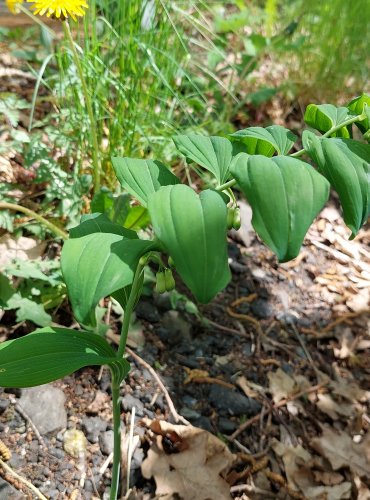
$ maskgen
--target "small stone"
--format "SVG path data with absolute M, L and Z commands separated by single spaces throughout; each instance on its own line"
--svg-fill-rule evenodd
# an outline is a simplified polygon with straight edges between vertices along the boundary
M 20 500 L 24 499 L 24 495 L 19 492 L 12 486 L 6 481 L 2 478 L 0 476 L 0 498 L 5 500 Z
M 83 432 L 79 430 L 75 429 L 68 429 L 64 434 L 63 438 L 64 444 L 63 442 L 64 449 L 68 454 L 75 458 L 80 458 L 84 456 L 86 452 L 87 444 L 87 440 Z
M 163 316 L 161 323 L 164 329 L 169 333 L 166 340 L 168 341 L 170 345 L 175 345 L 187 340 L 191 340 L 191 324 L 182 317 L 178 311 L 171 310 L 165 313 Z M 160 339 L 164 341 L 164 339 Z
M 203 429 L 209 432 L 213 432 L 214 430 L 211 422 L 209 418 L 205 416 L 202 416 L 198 419 L 193 421 L 193 425 L 196 427 Z
M 261 407 L 260 403 L 253 399 L 233 390 L 214 384 L 213 383 L 209 395 L 209 402 L 220 412 L 221 416 L 234 415 L 239 416 L 241 415 L 252 416 L 256 414 L 260 411 Z
M 104 432 L 99 435 L 99 443 L 102 453 L 108 456 L 113 452 L 114 442 L 114 434 L 113 430 L 109 430 L 105 432 Z
M 251 311 L 257 318 L 262 319 L 266 319 L 272 316 L 273 312 L 273 308 L 272 307 L 268 301 L 260 298 L 257 299 L 251 303 L 251 308 L 250 306 Z
M 83 389 L 81 385 L 77 385 L 75 389 L 75 394 L 76 396 L 80 396 L 84 393 Z
M 6 411 L 10 404 L 10 401 L 7 399 L 0 399 L 0 415 L 4 413 Z
M 61 429 L 67 427 L 67 414 L 64 406 L 65 402 L 65 396 L 62 390 L 47 384 L 41 386 L 24 389 L 21 397 L 19 403 L 24 410 L 33 422 L 41 434 L 46 434 L 56 432 Z
M 180 410 L 180 414 L 185 418 L 189 420 L 195 420 L 201 417 L 201 414 L 194 410 L 186 407 L 184 407 Z
M 135 407 L 135 412 L 137 416 L 144 416 L 144 406 L 142 402 L 137 398 L 136 398 L 130 394 L 126 394 L 122 399 L 121 402 L 123 410 L 127 412 L 129 411 L 131 412 L 133 407 Z
M 221 417 L 218 421 L 218 428 L 220 432 L 227 434 L 231 434 L 237 427 L 235 423 L 228 419 L 223 417 Z
M 88 441 L 92 443 L 98 443 L 100 433 L 106 431 L 107 427 L 107 422 L 99 417 L 84 417 L 82 420 L 81 425 L 86 434 Z
M 138 318 L 143 319 L 151 323 L 155 323 L 159 321 L 160 320 L 160 316 L 158 310 L 155 306 L 155 305 L 150 302 L 144 300 L 139 302 L 136 308 L 136 314 Z

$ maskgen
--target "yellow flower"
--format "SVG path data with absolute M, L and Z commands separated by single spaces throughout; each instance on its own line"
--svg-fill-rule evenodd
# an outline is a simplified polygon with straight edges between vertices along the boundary
M 20 11 L 20 9 L 18 7 L 19 4 L 23 3 L 23 0 L 6 0 L 6 4 L 9 10 L 14 14 L 18 14 Z
M 38 14 L 42 17 L 45 13 L 49 17 L 54 17 L 64 19 L 69 17 L 70 15 L 75 22 L 76 20 L 76 16 L 84 16 L 85 10 L 88 6 L 85 0 L 27 0 L 28 2 L 33 3 L 34 14 Z

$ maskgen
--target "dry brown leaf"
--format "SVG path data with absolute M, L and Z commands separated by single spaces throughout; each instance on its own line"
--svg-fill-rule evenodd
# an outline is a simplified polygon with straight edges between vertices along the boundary
M 346 399 L 353 402 L 357 401 L 364 402 L 370 401 L 370 391 L 366 391 L 360 388 L 358 384 L 354 380 L 350 380 L 342 378 L 338 379 L 338 380 L 330 382 L 330 386 L 334 394 L 341 396 Z
M 330 416 L 333 420 L 337 420 L 339 415 L 349 417 L 354 414 L 355 410 L 354 411 L 353 406 L 346 403 L 339 404 L 334 401 L 329 394 L 317 394 L 317 399 L 316 404 L 319 409 L 323 412 Z
M 349 467 L 355 473 L 362 477 L 369 477 L 370 473 L 370 433 L 365 436 L 361 443 L 356 444 L 347 433 L 342 431 L 338 432 L 327 426 L 323 427 L 323 435 L 319 438 L 315 438 L 311 440 L 311 446 L 318 452 L 327 458 L 335 471 L 343 467 Z
M 243 391 L 247 397 L 255 398 L 259 396 L 260 394 L 264 394 L 266 391 L 263 387 L 250 381 L 244 376 L 240 376 L 236 381 L 236 383 Z
M 269 386 L 269 390 L 273 397 L 275 404 L 284 399 L 294 392 L 295 384 L 295 380 L 287 374 L 279 367 L 275 372 L 268 372 Z
M 314 484 L 310 472 L 304 464 L 311 460 L 311 456 L 309 452 L 302 447 L 301 445 L 295 446 L 289 443 L 285 444 L 273 438 L 272 447 L 275 453 L 283 460 L 285 473 L 290 487 L 296 490 L 300 489 L 301 490 L 306 489 L 307 485 Z
M 28 238 L 22 236 L 16 239 L 7 233 L 0 238 L 0 268 L 4 267 L 10 263 L 13 259 L 28 260 L 33 260 L 43 255 L 46 247 L 46 242 L 39 242 L 33 238 Z
M 178 453 L 166 454 L 155 442 L 150 449 L 147 456 L 142 465 L 143 476 L 148 479 L 154 477 L 156 484 L 156 495 L 164 500 L 169 500 L 178 495 L 185 500 L 223 500 L 230 499 L 230 487 L 223 477 L 234 461 L 235 457 L 224 443 L 207 431 L 191 426 L 173 425 L 160 420 L 160 426 L 163 434 L 175 434 L 188 446 L 185 450 Z
M 364 484 L 358 476 L 354 477 L 354 482 L 356 486 L 357 490 L 357 500 L 370 500 L 370 491 L 368 487 Z
M 342 500 L 351 498 L 351 492 L 352 486 L 350 482 L 344 482 L 340 484 L 333 486 L 319 486 L 307 488 L 304 493 L 306 498 L 310 500 L 323 500 L 321 499 L 330 500 Z
M 322 471 L 315 470 L 317 471 L 313 471 L 313 475 L 316 482 L 318 483 L 322 483 L 326 486 L 331 486 L 336 485 L 342 483 L 344 479 L 343 475 L 340 474 L 335 472 Z

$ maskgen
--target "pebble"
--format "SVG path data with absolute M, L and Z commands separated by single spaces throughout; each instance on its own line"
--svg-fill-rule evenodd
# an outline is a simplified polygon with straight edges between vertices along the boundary
M 130 413 L 132 409 L 135 405 L 135 409 L 136 415 L 141 417 L 144 416 L 144 406 L 140 399 L 136 398 L 132 395 L 131 394 L 127 394 L 122 398 L 121 402 L 123 410 L 127 412 L 130 411 Z
M 209 418 L 204 416 L 202 416 L 198 419 L 193 421 L 193 425 L 196 427 L 198 427 L 205 430 L 209 432 L 213 432 L 214 430 L 211 422 Z
M 235 423 L 227 418 L 221 417 L 218 421 L 218 428 L 220 432 L 227 434 L 231 434 L 237 427 Z
M 260 319 L 266 319 L 272 316 L 273 314 L 273 309 L 270 303 L 266 300 L 259 298 L 256 299 L 256 300 L 252 302 L 250 307 L 251 311 L 254 315 L 255 316 Z
M 182 317 L 178 311 L 171 310 L 166 312 L 163 316 L 161 322 L 162 326 L 166 332 L 166 339 L 160 339 L 163 341 L 168 341 L 170 345 L 175 345 L 179 344 L 185 340 L 186 341 L 191 339 L 191 324 Z
M 160 315 L 158 310 L 156 306 L 150 302 L 143 300 L 145 301 L 140 301 L 136 307 L 136 311 L 135 309 L 136 314 L 139 319 L 143 319 L 151 323 L 155 323 L 160 321 Z
M 24 499 L 24 495 L 19 492 L 12 486 L 6 481 L 2 478 L 0 476 L 0 498 L 8 500 L 20 500 Z
M 104 432 L 99 435 L 99 442 L 100 448 L 103 454 L 108 455 L 113 452 L 114 442 L 114 434 L 113 430 L 109 430 L 105 432 Z
M 180 411 L 180 414 L 185 418 L 189 420 L 195 420 L 201 417 L 201 414 L 194 410 L 186 407 L 182 407 Z
M 8 399 L 1 399 L 0 402 L 0 414 L 3 414 L 9 406 L 10 402 Z
M 107 422 L 99 417 L 84 417 L 82 420 L 81 425 L 86 434 L 86 437 L 90 443 L 98 443 L 100 433 L 106 431 L 107 427 Z
M 234 415 L 239 416 L 241 415 L 252 416 L 259 412 L 261 408 L 260 403 L 253 399 L 247 397 L 242 394 L 231 389 L 226 388 L 219 385 L 213 384 L 209 394 L 209 401 L 219 411 L 221 416 Z
M 23 390 L 19 403 L 24 410 L 33 422 L 39 431 L 43 435 L 59 431 L 61 429 L 67 427 L 67 414 L 64 406 L 65 402 L 65 396 L 62 390 L 48 384 L 40 386 L 24 389 Z

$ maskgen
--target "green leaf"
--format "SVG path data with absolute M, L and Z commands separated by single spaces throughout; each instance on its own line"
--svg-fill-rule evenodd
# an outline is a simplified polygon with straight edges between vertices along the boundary
M 143 254 L 151 250 L 154 242 L 137 239 L 129 239 L 117 234 L 104 232 L 90 234 L 80 237 L 73 237 L 66 241 L 62 250 L 61 261 L 62 272 L 66 283 L 69 297 L 77 320 L 82 324 L 95 326 L 96 322 L 94 310 L 100 299 L 110 295 L 114 292 L 131 284 L 138 261 Z
M 45 312 L 43 305 L 35 302 L 27 298 L 22 297 L 20 294 L 16 293 L 8 300 L 7 304 L 6 309 L 16 309 L 16 318 L 17 322 L 21 322 L 27 320 L 31 321 L 39 326 L 46 326 L 50 324 L 52 320 L 51 316 Z
M 365 120 L 358 122 L 354 122 L 364 135 L 370 128 L 370 95 L 362 94 L 362 95 L 354 99 L 349 103 L 347 107 L 351 111 L 356 115 L 361 115 L 364 111 L 367 115 L 367 118 Z
M 5 308 L 7 305 L 8 300 L 16 293 L 15 289 L 12 285 L 10 281 L 4 274 L 0 273 L 0 308 Z
M 149 198 L 148 208 L 156 235 L 163 244 L 169 254 L 173 258 L 177 270 L 183 280 L 198 300 L 204 303 L 208 302 L 221 290 L 226 286 L 231 277 L 228 264 L 226 237 L 227 229 L 227 208 L 223 199 L 216 191 L 206 190 L 198 196 L 190 187 L 183 185 L 163 187 Z
M 275 152 L 280 155 L 286 155 L 291 149 L 297 139 L 297 136 L 287 129 L 278 125 L 273 125 L 265 128 L 259 127 L 252 127 L 235 132 L 229 136 L 234 141 L 242 142 L 246 146 L 245 150 L 248 154 L 255 155 L 263 155 L 269 157 L 273 156 Z
M 344 220 L 346 224 L 352 231 L 351 239 L 356 235 L 362 224 L 366 222 L 370 212 L 370 145 L 365 144 L 349 139 L 336 139 L 318 138 L 313 134 L 306 131 L 303 137 L 303 144 L 306 150 L 313 160 L 317 163 L 319 170 L 329 181 L 338 194 L 343 210 Z
M 118 224 L 113 223 L 105 214 L 95 213 L 93 214 L 88 214 L 82 217 L 81 222 L 79 225 L 71 229 L 69 234 L 71 238 L 77 238 L 88 235 L 94 233 L 110 233 L 120 235 L 125 237 L 129 239 L 133 239 L 137 238 L 137 234 L 133 231 L 127 229 Z
M 238 160 L 232 168 L 232 172 L 251 206 L 253 211 L 252 223 L 256 232 L 278 257 L 280 262 L 284 262 L 295 258 L 298 254 L 307 230 L 327 200 L 329 192 L 329 183 L 308 164 L 294 158 L 279 156 L 270 159 L 263 156 L 256 156 L 240 155 Z
M 331 104 L 325 104 L 319 105 L 313 104 L 309 104 L 306 109 L 304 117 L 304 120 L 306 124 L 316 129 L 322 133 L 325 133 L 332 128 L 337 126 L 354 116 L 355 116 L 347 107 L 337 107 Z M 343 127 L 333 134 L 334 136 L 350 138 L 350 132 L 347 127 Z
M 91 212 L 100 213 L 104 214 L 113 222 L 123 226 L 130 210 L 130 196 L 126 193 L 116 196 L 106 187 L 102 187 L 100 191 L 94 195 L 90 205 Z
M 131 206 L 128 215 L 123 226 L 134 231 L 137 231 L 147 226 L 150 222 L 150 218 L 147 209 L 141 205 Z
M 18 339 L 6 341 L 0 344 L 0 387 L 30 387 L 48 383 L 68 375 L 85 366 L 108 364 L 121 371 L 121 375 L 129 372 L 130 366 L 126 359 L 116 359 L 116 353 L 108 343 L 100 336 L 83 331 L 77 331 L 64 328 L 47 327 Z
M 172 138 L 178 150 L 187 157 L 213 174 L 216 178 L 220 185 L 225 182 L 229 174 L 229 169 L 233 156 L 231 143 L 228 139 L 220 137 L 210 137 L 193 134 L 188 135 L 179 135 Z
M 147 206 L 147 200 L 149 195 L 157 191 L 161 186 L 173 185 L 181 182 L 165 165 L 158 161 L 127 158 L 112 157 L 112 162 L 116 175 L 121 185 L 143 205 Z

